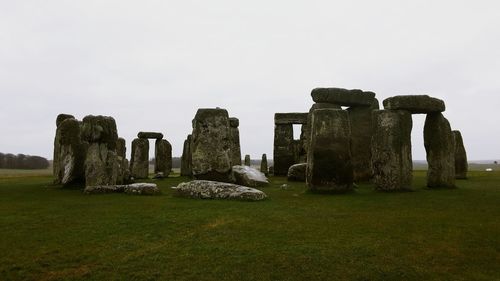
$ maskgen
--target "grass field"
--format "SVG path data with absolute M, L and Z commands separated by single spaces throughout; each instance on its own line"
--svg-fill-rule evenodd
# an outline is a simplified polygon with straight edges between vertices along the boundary
M 129 196 L 124 194 L 84 195 L 80 190 L 62 189 L 51 185 L 51 176 L 18 176 L 0 175 L 0 280 L 500 280 L 500 172 L 471 172 L 469 180 L 458 181 L 459 190 L 430 190 L 425 188 L 425 171 L 416 171 L 414 184 L 418 191 L 403 193 L 376 193 L 369 184 L 359 186 L 355 192 L 342 195 L 317 195 L 306 192 L 303 184 L 289 184 L 289 189 L 280 189 L 286 179 L 278 177 L 272 178 L 272 185 L 263 189 L 269 196 L 268 200 L 257 202 L 195 200 L 173 197 L 169 187 L 187 179 L 178 176 L 157 182 L 164 194 L 154 197 Z

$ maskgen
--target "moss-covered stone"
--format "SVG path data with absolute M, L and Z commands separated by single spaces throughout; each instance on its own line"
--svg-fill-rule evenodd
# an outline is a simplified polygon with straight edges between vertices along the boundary
M 468 165 L 467 156 L 461 133 L 457 130 L 453 131 L 455 143 L 455 178 L 458 179 L 466 179 L 467 177 L 468 169 Z
M 193 135 L 189 134 L 184 142 L 183 147 L 183 151 L 181 159 L 181 176 L 188 176 L 188 177 L 192 176 L 192 163 L 191 148 L 192 136 Z
M 269 173 L 268 169 L 268 166 L 267 155 L 265 154 L 263 154 L 261 159 L 260 170 L 263 174 L 264 173 L 267 177 Z
M 137 138 L 132 141 L 132 148 L 130 166 L 130 170 L 131 176 L 135 179 L 141 179 L 148 178 L 149 170 L 149 143 L 148 139 Z
M 428 169 L 427 176 L 427 186 L 431 188 L 438 188 L 442 187 L 447 188 L 455 188 L 455 142 L 451 127 L 447 119 L 440 113 L 433 113 L 427 115 L 424 127 L 424 143 L 427 154 Z
M 312 191 L 319 192 L 345 192 L 351 190 L 353 186 L 353 171 L 350 144 L 350 128 L 348 114 L 346 110 L 332 109 L 319 109 L 313 111 L 310 142 L 308 150 L 306 180 L 307 187 Z
M 316 88 L 312 90 L 311 95 L 314 102 L 319 103 L 330 103 L 343 106 L 352 106 L 363 105 L 368 106 L 372 105 L 375 93 L 371 92 L 367 92 L 357 89 L 350 90 L 341 88 Z
M 388 191 L 411 190 L 412 176 L 413 169 L 411 150 L 411 140 L 412 120 L 411 113 L 407 111 L 395 110 L 375 110 L 373 113 L 373 122 L 374 128 L 372 142 L 372 163 L 374 178 L 374 182 L 378 190 Z
M 239 126 L 239 121 L 237 118 L 231 117 L 233 118 L 229 118 L 230 124 L 231 147 L 231 163 L 233 166 L 236 165 L 241 165 L 241 151 L 240 138 L 238 126 Z
M 90 143 L 102 143 L 106 144 L 108 149 L 115 151 L 118 137 L 116 123 L 113 117 L 105 116 L 94 116 L 90 115 L 83 118 L 83 122 L 82 129 L 82 139 Z
M 306 180 L 306 175 L 307 163 L 298 163 L 300 164 L 295 164 L 290 167 L 288 171 L 287 178 L 288 181 L 292 181 L 305 182 Z
M 289 167 L 295 163 L 295 146 L 293 136 L 293 124 L 280 124 L 275 126 L 273 155 L 274 167 L 274 174 L 279 176 L 283 176 L 287 174 Z
M 56 119 L 56 127 L 60 127 L 59 126 L 64 120 L 73 118 L 74 119 L 76 118 L 72 115 L 68 114 L 59 114 Z
M 441 112 L 445 111 L 445 104 L 442 100 L 425 95 L 401 95 L 388 98 L 383 101 L 384 108 L 392 110 L 404 110 L 408 111 L 413 114 L 423 114 Z
M 245 155 L 244 164 L 246 166 L 251 166 L 251 160 L 250 155 L 246 154 L 248 155 Z
M 85 166 L 85 182 L 86 186 L 113 185 L 117 184 L 118 172 L 118 162 L 116 152 L 115 150 L 111 150 L 108 148 L 106 143 L 99 143 L 95 142 L 90 144 L 86 155 Z
M 307 119 L 308 113 L 276 113 L 274 117 L 274 121 L 276 125 L 283 124 L 307 124 Z
M 159 132 L 139 132 L 137 136 L 138 138 L 153 139 L 161 139 L 163 138 L 163 134 Z
M 164 177 L 168 177 L 172 169 L 172 147 L 170 143 L 166 140 L 162 139 L 157 139 L 155 142 L 155 163 L 154 170 L 156 175 L 160 174 Z

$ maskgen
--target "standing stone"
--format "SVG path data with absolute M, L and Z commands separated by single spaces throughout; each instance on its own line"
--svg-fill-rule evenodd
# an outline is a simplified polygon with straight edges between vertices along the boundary
M 89 143 L 89 147 L 86 155 L 85 166 L 85 178 L 86 186 L 105 185 L 116 185 L 118 174 L 118 161 L 116 151 L 117 142 L 118 138 L 115 120 L 111 117 L 101 116 L 87 116 L 83 119 L 82 128 L 82 133 L 83 139 Z
M 310 145 L 308 150 L 306 180 L 307 187 L 312 191 L 325 192 L 343 192 L 351 190 L 353 185 L 353 172 L 351 155 L 350 150 L 350 131 L 349 120 L 347 111 L 336 109 L 319 109 L 314 111 L 313 110 L 311 132 Z
M 59 114 L 56 118 L 56 134 L 54 140 L 53 162 L 53 174 L 56 178 L 55 181 L 56 184 L 60 184 L 60 179 L 57 178 L 57 174 L 59 173 L 60 167 L 60 163 L 59 165 L 60 159 L 59 160 L 60 150 L 60 142 L 58 138 L 58 134 L 57 129 L 64 120 L 72 118 L 74 119 L 74 116 L 67 114 Z
M 162 139 L 157 139 L 155 143 L 155 169 L 154 167 L 156 177 L 168 177 L 171 171 L 172 167 L 172 147 L 170 143 L 166 140 Z
M 375 110 L 373 113 L 373 122 L 374 128 L 372 142 L 372 164 L 375 184 L 377 189 L 386 191 L 407 190 L 411 190 L 413 163 L 412 165 L 411 144 L 412 116 L 410 112 L 401 110 Z
M 56 132 L 54 151 L 54 169 L 55 183 L 58 184 L 69 185 L 75 183 L 82 183 L 85 179 L 85 159 L 87 151 L 87 143 L 82 142 L 81 133 L 81 125 L 79 121 L 73 118 L 67 118 L 60 122 Z
M 128 170 L 128 162 L 126 158 L 126 143 L 125 139 L 121 138 L 118 138 L 117 143 L 116 149 L 117 159 L 118 169 L 117 184 L 123 184 L 129 181 L 130 174 Z
M 239 128 L 238 130 L 239 124 L 239 120 L 236 118 L 232 117 L 230 118 L 229 119 L 230 126 L 231 144 L 231 162 L 233 166 L 236 165 L 241 165 L 241 148 L 240 143 Z
M 192 176 L 192 165 L 191 146 L 192 136 L 193 135 L 189 134 L 184 142 L 183 149 L 183 151 L 181 159 L 181 176 Z
M 278 124 L 280 125 L 275 125 L 273 158 L 274 162 L 274 175 L 283 176 L 287 174 L 289 167 L 295 163 L 295 146 L 293 138 L 293 124 Z
M 231 137 L 230 133 L 228 112 L 224 109 L 215 108 L 217 109 L 199 109 L 193 121 L 192 150 L 192 155 L 193 175 L 195 179 L 204 180 L 211 180 L 225 182 L 231 182 Z
M 354 175 L 354 179 L 356 182 L 367 181 L 371 179 L 373 175 L 371 164 L 371 141 L 373 132 L 372 125 L 372 111 L 379 109 L 379 104 L 377 99 L 373 99 L 373 104 L 370 106 L 353 106 L 347 109 L 351 128 L 351 149 Z
M 458 179 L 467 179 L 468 165 L 466 151 L 464 145 L 462 136 L 460 132 L 461 131 L 454 130 L 456 131 L 453 131 L 455 142 L 455 178 Z
M 269 173 L 268 168 L 267 156 L 268 155 L 264 154 L 262 156 L 260 168 L 260 171 L 266 175 L 267 177 Z
M 142 138 L 135 138 L 132 143 L 132 149 L 130 167 L 131 176 L 135 179 L 143 179 L 148 178 L 149 170 L 149 140 Z
M 6 168 L 5 167 L 5 154 L 0 152 L 0 169 Z
M 455 188 L 455 149 L 454 136 L 451 130 L 451 127 L 447 119 L 440 113 L 431 113 L 427 115 L 424 127 L 424 143 L 427 154 L 428 169 L 427 176 L 427 186 L 431 188 L 436 188 L 440 187 L 451 188 Z
M 309 140 L 311 132 L 312 116 L 313 111 L 317 109 L 342 109 L 340 105 L 329 103 L 316 103 L 311 106 L 308 115 L 307 123 L 304 129 L 304 136 L 301 136 L 301 139 L 303 139 L 304 146 L 306 151 L 306 158 L 307 158 L 307 150 L 309 147 Z M 302 162 L 306 162 L 307 159 L 303 159 L 306 160 Z
M 245 155 L 244 164 L 246 166 L 251 166 L 251 160 L 250 155 Z

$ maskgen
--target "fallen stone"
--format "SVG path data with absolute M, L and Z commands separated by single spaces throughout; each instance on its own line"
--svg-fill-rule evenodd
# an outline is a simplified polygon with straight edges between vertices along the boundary
M 292 181 L 305 182 L 306 180 L 306 175 L 307 163 L 298 163 L 300 164 L 295 164 L 290 167 L 288 171 L 287 178 L 288 181 Z
M 232 167 L 232 175 L 235 180 L 236 184 L 251 187 L 259 187 L 268 185 L 269 181 L 265 175 L 265 174 L 261 172 L 254 168 L 247 166 L 237 165 Z
M 437 188 L 441 187 L 448 188 L 455 188 L 455 147 L 454 136 L 451 130 L 451 127 L 447 119 L 440 113 L 427 114 L 427 115 L 424 127 L 424 145 L 426 150 L 428 166 L 427 177 L 427 186 L 431 188 Z
M 263 192 L 253 188 L 227 183 L 203 180 L 195 180 L 189 182 L 181 183 L 176 187 L 172 187 L 178 196 L 201 199 L 228 199 L 233 200 L 256 201 L 265 199 L 268 196 Z
M 124 192 L 124 189 L 125 185 L 98 185 L 96 186 L 86 186 L 84 190 L 84 193 L 89 194 L 95 194 L 114 193 L 120 193 Z
M 445 111 L 445 104 L 442 100 L 425 95 L 401 95 L 388 98 L 383 101 L 384 109 L 397 110 L 404 110 L 408 111 L 413 114 L 422 114 L 442 112 Z
M 363 105 L 368 106 L 372 105 L 375 93 L 371 92 L 365 92 L 361 90 L 357 89 L 351 90 L 340 88 L 316 88 L 312 90 L 311 95 L 314 102 L 319 103 L 330 103 L 343 106 L 352 106 Z
M 133 183 L 135 184 L 125 185 L 124 187 L 124 191 L 126 194 L 137 195 L 157 195 L 161 193 L 160 189 L 158 188 L 156 184 L 152 183 Z
M 463 141 L 462 135 L 461 135 L 460 131 L 454 130 L 456 131 L 453 131 L 455 142 L 455 178 L 458 179 L 465 179 L 467 178 L 468 166 L 467 156 Z

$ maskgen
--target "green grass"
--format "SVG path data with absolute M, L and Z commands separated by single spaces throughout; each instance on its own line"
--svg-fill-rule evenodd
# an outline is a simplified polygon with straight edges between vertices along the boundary
M 373 191 L 371 184 L 362 185 L 353 193 L 341 195 L 320 195 L 308 193 L 302 183 L 289 184 L 289 189 L 281 189 L 284 178 L 272 178 L 273 184 L 263 189 L 270 199 L 260 202 L 196 200 L 173 197 L 169 187 L 187 179 L 180 177 L 157 181 L 163 192 L 161 196 L 151 197 L 131 196 L 123 194 L 85 195 L 79 190 L 63 189 L 51 186 L 52 178 L 48 176 L 20 177 L 0 177 L 0 280 L 500 280 L 500 172 L 472 172 L 469 180 L 458 181 L 459 190 L 430 190 L 425 188 L 425 171 L 416 171 L 414 183 L 418 191 L 402 193 L 384 193 Z

